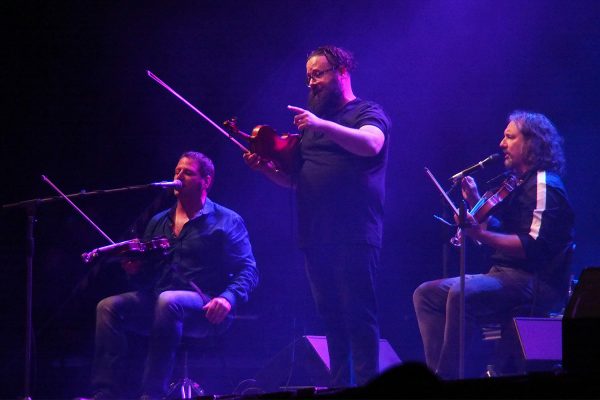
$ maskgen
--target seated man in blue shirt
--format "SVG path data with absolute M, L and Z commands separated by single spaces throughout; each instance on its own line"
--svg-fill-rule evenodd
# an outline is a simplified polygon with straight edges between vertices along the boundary
M 145 284 L 137 290 L 105 298 L 97 305 L 95 349 L 92 383 L 96 398 L 122 398 L 123 363 L 127 356 L 127 331 L 149 335 L 148 352 L 143 375 L 141 393 L 150 398 L 160 398 L 164 396 L 173 367 L 176 350 L 183 336 L 198 337 L 220 334 L 228 328 L 236 304 L 247 301 L 249 293 L 257 286 L 258 273 L 247 230 L 242 219 L 237 213 L 211 201 L 207 196 L 214 179 L 214 165 L 210 159 L 198 152 L 186 152 L 181 156 L 175 169 L 174 179 L 182 182 L 181 188 L 173 190 L 178 202 L 173 207 L 154 216 L 147 226 L 143 240 L 164 236 L 171 244 L 163 256 L 141 264 L 136 261 L 123 262 L 123 268 L 135 279 L 144 276 Z

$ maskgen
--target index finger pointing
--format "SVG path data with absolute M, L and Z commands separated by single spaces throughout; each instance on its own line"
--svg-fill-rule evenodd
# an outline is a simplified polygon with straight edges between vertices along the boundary
M 288 105 L 287 108 L 292 111 L 298 114 L 305 112 L 306 110 L 303 109 L 295 106 Z

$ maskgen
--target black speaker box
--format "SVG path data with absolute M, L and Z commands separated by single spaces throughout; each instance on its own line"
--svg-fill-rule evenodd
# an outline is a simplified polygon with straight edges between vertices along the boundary
M 569 300 L 563 317 L 562 330 L 563 360 L 563 367 L 568 373 L 580 375 L 600 375 L 600 267 L 589 267 L 583 270 Z

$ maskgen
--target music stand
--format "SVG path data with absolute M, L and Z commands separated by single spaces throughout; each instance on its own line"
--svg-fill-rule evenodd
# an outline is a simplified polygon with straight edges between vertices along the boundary
M 465 367 L 464 363 L 465 353 L 465 296 L 464 292 L 465 286 L 466 260 L 466 237 L 464 234 L 460 236 L 460 254 L 459 271 L 460 281 L 459 304 L 459 360 L 458 375 L 459 379 L 463 379 Z M 446 203 L 458 217 L 459 221 L 459 226 L 463 223 L 466 211 L 465 203 L 462 200 L 458 209 L 449 197 L 446 191 L 444 190 L 435 177 L 427 167 L 425 167 L 425 171 L 436 187 L 442 196 Z M 453 184 L 456 184 L 456 179 Z

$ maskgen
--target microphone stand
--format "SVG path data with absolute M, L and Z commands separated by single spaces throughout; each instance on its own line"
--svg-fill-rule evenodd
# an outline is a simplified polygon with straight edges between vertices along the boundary
M 64 199 L 74 206 L 74 204 L 68 199 L 73 198 L 87 197 L 107 193 L 115 193 L 152 187 L 156 187 L 153 185 L 138 185 L 106 190 L 101 190 L 65 195 L 52 184 L 48 178 L 42 176 L 43 180 L 57 190 L 62 196 L 57 196 L 39 199 L 31 199 L 9 204 L 2 205 L 2 210 L 21 209 L 25 210 L 26 216 L 26 252 L 25 256 L 26 266 L 26 314 L 25 329 L 24 392 L 23 400 L 31 400 L 31 371 L 32 355 L 33 333 L 32 309 L 33 297 L 33 263 L 35 252 L 35 237 L 34 232 L 37 210 L 40 205 Z M 81 211 L 75 205 L 75 209 L 103 235 L 107 239 L 114 244 L 114 242 Z
M 467 255 L 466 248 L 467 242 L 466 235 L 462 234 L 460 237 L 459 248 L 460 246 L 459 259 L 459 284 L 460 288 L 459 295 L 459 351 L 458 374 L 459 379 L 464 379 L 465 363 L 465 307 L 465 289 L 466 259 Z M 464 225 L 467 213 L 467 208 L 464 200 L 461 198 L 458 209 L 458 226 L 460 227 Z M 458 185 L 461 179 L 453 179 L 453 183 L 451 187 L 446 193 L 448 196 Z M 447 263 L 447 256 L 446 251 L 444 251 L 444 263 Z M 447 249 L 447 244 L 446 242 L 444 249 L 445 250 Z M 444 265 L 444 269 L 446 269 L 446 265 Z
M 465 329 L 465 305 L 464 292 L 465 282 L 466 260 L 466 237 L 463 233 L 460 237 L 460 287 L 459 310 L 459 359 L 458 374 L 460 379 L 464 378 Z M 464 223 L 467 212 L 465 202 L 461 199 L 460 206 L 458 210 L 449 197 L 449 193 L 458 186 L 459 180 L 454 178 L 452 187 L 446 192 L 428 169 L 424 168 L 427 173 L 447 204 L 458 218 L 459 222 L 459 229 Z M 434 217 L 448 225 L 450 224 L 443 219 L 434 215 Z M 447 255 L 444 250 L 444 263 L 447 263 Z M 446 269 L 446 264 L 443 268 Z
M 459 318 L 459 358 L 458 375 L 459 379 L 464 379 L 465 363 L 465 285 L 466 263 L 466 246 L 467 244 L 466 235 L 462 234 L 460 241 L 460 269 L 459 273 L 460 277 Z M 459 209 L 459 226 L 464 224 L 466 213 L 465 201 L 461 199 Z

